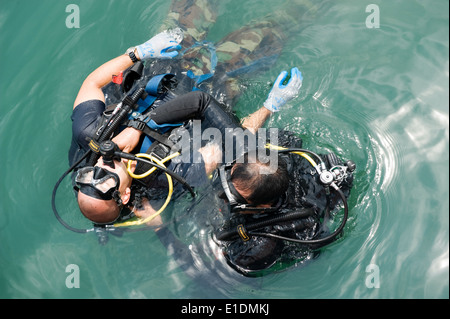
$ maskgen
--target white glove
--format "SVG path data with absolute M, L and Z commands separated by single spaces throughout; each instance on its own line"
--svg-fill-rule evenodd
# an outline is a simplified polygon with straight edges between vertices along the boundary
M 183 39 L 183 31 L 179 28 L 176 29 L 164 31 L 156 35 L 146 42 L 136 47 L 137 52 L 140 60 L 144 60 L 152 58 L 172 58 L 178 55 L 178 52 L 175 50 L 180 50 L 181 46 L 180 44 Z M 169 50 L 173 50 L 169 52 Z
M 283 85 L 283 82 L 286 78 L 289 72 L 285 71 L 281 72 L 277 78 L 269 94 L 267 99 L 264 103 L 264 107 L 273 112 L 278 112 L 281 106 L 285 104 L 290 100 L 296 97 L 302 85 L 303 78 L 302 74 L 297 67 L 291 68 L 291 77 L 289 81 L 286 85 Z

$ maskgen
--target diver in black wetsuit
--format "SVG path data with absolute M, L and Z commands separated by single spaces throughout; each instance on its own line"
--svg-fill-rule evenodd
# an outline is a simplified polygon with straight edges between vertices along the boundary
M 296 152 L 287 152 L 280 155 L 277 173 L 264 176 L 256 174 L 255 170 L 267 169 L 267 164 L 254 160 L 250 162 L 236 163 L 230 170 L 230 174 L 221 180 L 222 188 L 235 186 L 234 192 L 226 196 L 228 202 L 235 201 L 228 211 L 224 209 L 227 222 L 216 233 L 216 241 L 222 248 L 229 264 L 239 271 L 247 275 L 253 275 L 277 265 L 288 264 L 312 258 L 318 248 L 330 243 L 337 238 L 346 222 L 348 211 L 346 207 L 341 224 L 335 231 L 331 232 L 326 228 L 331 214 L 335 214 L 340 203 L 347 206 L 346 200 L 349 195 L 353 180 L 352 172 L 354 167 L 351 161 L 345 164 L 332 153 L 320 157 L 327 168 L 318 174 L 308 161 Z M 302 141 L 294 136 L 283 132 L 280 144 L 291 149 L 301 149 Z M 325 184 L 321 177 L 327 176 L 328 168 L 339 177 L 329 184 Z M 339 192 L 330 190 L 331 183 Z M 267 183 L 273 186 L 267 189 Z M 249 158 L 255 154 L 248 153 Z
M 221 222 L 212 227 L 205 227 L 213 233 L 213 240 L 221 250 L 227 263 L 237 271 L 249 276 L 258 276 L 268 269 L 282 268 L 295 262 L 299 263 L 313 258 L 319 248 L 334 241 L 341 233 L 348 214 L 347 200 L 352 186 L 354 165 L 351 161 L 344 163 L 332 153 L 320 156 L 321 162 L 326 167 L 319 176 L 309 161 L 293 152 L 279 154 L 277 170 L 268 174 L 260 174 L 261 171 L 270 170 L 268 163 L 258 162 L 257 153 L 250 151 L 243 156 L 244 160 L 221 166 L 214 174 L 211 187 L 206 190 L 210 195 L 200 200 L 210 204 L 205 206 L 198 203 L 200 212 L 196 213 L 194 208 L 190 214 L 207 214 L 216 215 Z M 162 243 L 173 252 L 173 256 L 182 267 L 191 270 L 193 257 L 182 240 L 178 239 L 167 226 L 160 227 L 163 219 L 159 216 L 148 224 L 156 227 L 156 231 Z M 301 149 L 302 140 L 287 132 L 280 132 L 280 145 L 296 150 Z M 342 203 L 346 208 L 340 226 L 333 231 L 327 229 L 328 222 L 335 214 Z M 331 170 L 334 180 L 328 184 L 323 183 L 325 178 Z M 330 189 L 332 185 L 338 188 L 339 192 Z M 217 268 L 223 266 L 220 262 L 215 261 Z M 210 215 L 211 220 L 218 219 Z

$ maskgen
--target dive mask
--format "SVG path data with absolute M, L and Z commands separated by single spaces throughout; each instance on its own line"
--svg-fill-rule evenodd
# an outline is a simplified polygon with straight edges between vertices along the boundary
M 220 197 L 226 197 L 226 198 L 231 206 L 234 207 L 238 205 L 239 204 L 243 205 L 248 204 L 246 200 L 239 194 L 232 183 L 230 179 L 230 171 L 232 166 L 230 165 L 224 165 L 219 168 L 219 172 L 220 180 L 224 193 L 220 195 L 222 196 Z
M 283 201 L 282 197 L 279 199 L 275 206 L 269 207 L 256 207 L 248 202 L 236 189 L 233 184 L 231 180 L 231 169 L 233 165 L 228 164 L 226 165 L 222 165 L 218 170 L 221 184 L 224 192 L 220 194 L 219 197 L 227 200 L 231 208 L 231 211 L 242 211 L 273 212 L 279 210 Z
M 118 189 L 119 189 L 120 181 L 119 177 L 117 174 L 103 168 L 96 166 L 90 166 L 79 169 L 76 176 L 75 181 L 80 191 L 85 194 L 94 198 L 104 200 L 109 200 L 114 199 L 120 206 L 120 195 Z

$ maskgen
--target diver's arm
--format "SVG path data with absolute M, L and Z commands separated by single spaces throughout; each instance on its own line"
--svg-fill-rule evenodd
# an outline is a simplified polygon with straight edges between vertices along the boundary
M 248 129 L 250 131 L 254 134 L 256 134 L 257 130 L 263 126 L 265 122 L 270 116 L 273 113 L 264 107 L 261 107 L 260 109 L 251 114 L 247 117 L 243 119 L 242 124 L 241 124 L 244 129 Z
M 271 114 L 280 110 L 280 108 L 297 95 L 302 85 L 303 78 L 301 72 L 295 67 L 291 69 L 291 77 L 286 85 L 282 83 L 287 79 L 288 71 L 281 72 L 277 78 L 265 102 L 263 107 L 246 118 L 245 118 L 241 125 L 255 134 L 257 130 L 263 126 L 265 122 Z
M 96 99 L 104 102 L 105 98 L 102 91 L 102 87 L 111 82 L 113 75 L 116 75 L 133 65 L 133 62 L 127 53 L 107 62 L 98 68 L 87 77 L 80 89 L 74 104 L 74 108 L 81 103 L 90 100 Z M 177 29 L 170 32 L 166 31 L 159 33 L 146 42 L 134 48 L 134 53 L 137 59 L 141 60 L 145 60 L 153 58 L 172 58 L 179 54 L 176 50 L 181 49 L 180 43 L 183 39 L 183 35 L 181 29 Z
M 81 103 L 90 100 L 100 100 L 105 102 L 105 98 L 102 89 L 105 85 L 111 82 L 113 75 L 116 75 L 120 72 L 125 70 L 134 64 L 128 55 L 121 55 L 107 62 L 99 67 L 88 76 L 83 83 L 81 87 L 75 100 L 73 108 L 74 108 Z
M 135 149 L 135 148 L 138 144 L 143 133 L 142 131 L 136 129 L 131 127 L 127 127 L 111 140 L 118 146 L 121 151 L 128 153 Z
M 135 206 L 133 210 L 135 216 L 143 220 L 155 214 L 157 212 L 156 211 L 149 202 L 147 198 L 143 198 L 141 202 L 141 206 L 138 208 Z M 154 217 L 145 223 L 148 226 L 154 227 L 154 231 L 158 231 L 163 223 L 161 216 L 159 214 Z
M 205 166 L 205 172 L 207 176 L 208 176 L 214 172 L 214 171 L 219 165 L 222 161 L 222 151 L 220 147 L 216 144 L 212 143 L 209 143 L 203 147 L 199 149 L 199 153 L 200 153 L 203 159 Z
M 99 100 L 105 103 L 105 97 L 101 88 L 111 82 L 112 76 L 124 70 L 133 65 L 132 61 L 128 55 L 122 55 L 107 62 L 98 68 L 87 77 L 83 83 L 74 104 L 74 108 L 81 103 L 90 100 Z M 129 126 L 112 139 L 118 146 L 120 150 L 127 152 L 131 152 L 137 145 L 143 132 Z

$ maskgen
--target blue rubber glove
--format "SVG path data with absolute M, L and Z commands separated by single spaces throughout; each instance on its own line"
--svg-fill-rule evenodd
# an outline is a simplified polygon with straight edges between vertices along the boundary
M 152 58 L 172 58 L 178 55 L 178 52 L 175 50 L 180 50 L 181 46 L 180 44 L 183 39 L 183 32 L 180 28 L 176 28 L 178 29 L 164 31 L 156 35 L 146 42 L 136 47 L 137 52 L 140 60 L 146 60 Z
M 283 83 L 289 73 L 286 71 L 281 72 L 277 78 L 269 94 L 267 99 L 264 103 L 264 107 L 273 112 L 278 112 L 282 106 L 292 99 L 296 97 L 302 85 L 303 78 L 302 73 L 298 70 L 299 69 L 295 67 L 291 69 L 291 77 L 289 81 L 285 86 Z

